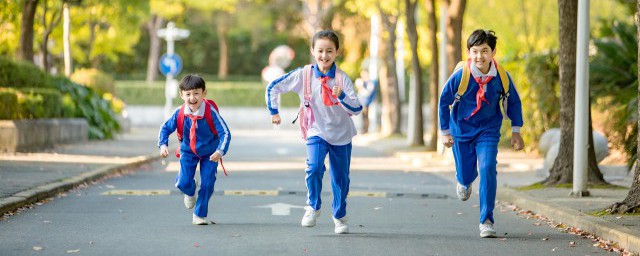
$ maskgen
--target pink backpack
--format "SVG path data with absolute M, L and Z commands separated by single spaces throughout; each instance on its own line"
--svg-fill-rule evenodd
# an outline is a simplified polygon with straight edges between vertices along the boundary
M 299 126 L 301 131 L 301 135 L 303 140 L 307 140 L 307 132 L 311 127 L 314 121 L 315 121 L 314 116 L 312 109 L 310 105 L 311 95 L 311 82 L 312 72 L 311 65 L 305 65 L 303 69 L 303 80 L 304 100 L 301 104 L 298 113 L 297 118 L 291 123 L 295 123 L 298 118 L 300 119 Z M 337 82 L 338 86 L 343 87 L 342 75 L 342 71 L 336 67 L 335 76 L 334 78 Z

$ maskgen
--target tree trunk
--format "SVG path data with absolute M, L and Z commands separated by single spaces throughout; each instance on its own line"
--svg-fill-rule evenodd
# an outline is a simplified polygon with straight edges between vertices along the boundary
M 46 16 L 48 9 L 47 5 L 47 1 L 44 1 L 43 16 L 42 21 L 42 25 L 45 29 L 41 46 L 42 54 L 42 63 L 44 71 L 49 73 L 50 67 L 48 48 L 48 39 L 53 29 L 58 25 L 61 20 L 62 15 L 57 10 L 52 14 L 51 21 L 47 24 Z
M 410 83 L 411 86 L 409 99 L 411 108 L 409 112 L 413 117 L 413 127 L 407 127 L 413 131 L 410 133 L 413 137 L 409 139 L 411 146 L 424 146 L 424 135 L 423 120 L 422 105 L 423 101 L 422 96 L 422 87 L 423 87 L 421 70 L 418 53 L 418 37 L 415 18 L 416 13 L 415 12 L 418 1 L 414 2 L 411 0 L 405 0 L 407 25 L 406 29 L 410 44 L 412 56 L 411 63 L 411 67 L 414 79 L 414 83 Z
M 559 14 L 559 81 L 561 89 L 560 106 L 560 124 L 561 132 L 559 152 L 549 172 L 549 177 L 542 182 L 546 185 L 553 185 L 567 183 L 571 183 L 573 178 L 573 154 L 574 132 L 575 85 L 576 63 L 577 23 L 577 14 L 578 0 L 558 0 Z
M 228 30 L 228 26 L 226 22 L 227 16 L 221 14 L 217 20 L 216 24 L 218 36 L 219 46 L 220 51 L 218 71 L 218 79 L 226 79 L 228 72 L 228 61 L 229 55 L 227 37 Z
M 452 73 L 454 69 L 456 64 L 462 60 L 462 32 L 463 18 L 466 6 L 466 0 L 446 0 L 448 4 L 448 18 L 446 23 L 447 31 L 447 45 L 446 50 L 448 58 L 447 66 L 448 74 Z
M 602 173 L 599 168 L 595 153 L 595 147 L 593 139 L 593 130 L 591 114 L 591 108 L 589 103 L 589 118 L 588 151 L 588 184 L 595 185 L 604 185 L 609 183 L 605 181 Z
M 636 158 L 635 167 L 633 168 L 634 176 L 633 182 L 628 194 L 626 198 L 622 202 L 618 202 L 609 207 L 607 210 L 608 211 L 613 214 L 620 213 L 636 213 L 640 212 L 640 158 Z M 636 17 L 637 39 L 640 40 L 640 0 L 638 0 L 637 3 Z M 640 136 L 637 136 L 636 140 L 637 142 L 637 154 L 640 155 Z M 640 64 L 640 44 L 638 44 L 638 54 L 637 59 Z M 640 99 L 640 82 L 638 85 L 638 92 L 637 99 Z M 640 78 L 640 65 L 638 65 L 637 73 Z M 637 112 L 640 116 L 640 104 L 638 104 Z M 638 117 L 637 124 L 640 128 L 640 118 Z
M 150 19 L 145 26 L 147 28 L 149 35 L 150 45 L 148 57 L 146 77 L 146 82 L 151 83 L 157 79 L 158 75 L 158 71 L 159 61 L 161 46 L 161 39 L 158 37 L 157 32 L 164 24 L 164 19 L 156 14 L 153 14 Z
M 19 47 L 18 59 L 34 63 L 33 54 L 34 21 L 38 0 L 24 0 L 22 18 L 21 30 L 19 42 Z
M 401 111 L 396 71 L 395 48 L 396 35 L 395 33 L 398 17 L 387 14 L 378 6 L 383 26 L 388 35 L 388 40 L 380 46 L 385 47 L 384 51 L 384 62 L 382 66 L 381 73 L 384 78 L 385 79 L 380 81 L 382 105 L 382 112 L 381 116 L 382 126 L 382 134 L 386 135 L 399 134 L 401 133 L 400 125 Z
M 435 10 L 435 0 L 425 0 L 425 6 L 427 11 L 429 22 L 429 33 L 431 52 L 430 80 L 429 82 L 430 94 L 430 104 L 431 117 L 432 119 L 430 124 L 431 128 L 429 132 L 429 142 L 426 148 L 429 151 L 436 151 L 437 149 L 438 119 L 438 105 L 439 97 L 438 82 L 439 78 L 438 65 L 439 61 L 438 56 L 437 27 L 438 26 Z

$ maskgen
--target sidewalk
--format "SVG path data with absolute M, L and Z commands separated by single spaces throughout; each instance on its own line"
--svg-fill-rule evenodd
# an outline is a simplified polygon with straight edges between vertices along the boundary
M 31 153 L 0 154 L 0 217 L 7 212 L 14 211 L 26 205 L 34 203 L 89 182 L 97 180 L 103 177 L 116 174 L 126 170 L 149 162 L 159 157 L 155 148 L 148 146 L 156 143 L 157 129 L 150 129 L 132 128 L 130 133 L 118 135 L 118 139 L 103 141 L 91 141 L 84 143 L 61 145 L 45 152 Z
M 563 226 L 574 227 L 593 235 L 616 243 L 627 251 L 638 254 L 640 250 L 640 215 L 613 215 L 597 216 L 593 213 L 603 210 L 614 203 L 623 201 L 629 193 L 629 189 L 589 189 L 590 197 L 577 198 L 569 195 L 573 188 L 550 188 L 527 190 L 517 190 L 518 187 L 529 185 L 544 180 L 548 175 L 542 172 L 543 158 L 532 152 L 527 153 L 501 149 L 498 155 L 498 183 L 497 198 L 499 205 L 506 205 L 514 211 L 520 211 L 532 217 L 550 220 Z M 411 165 L 419 171 L 431 172 L 449 180 L 455 185 L 455 169 L 452 152 L 448 148 L 443 154 L 429 152 L 416 148 L 409 148 L 405 138 L 381 138 L 377 133 L 356 137 L 354 144 L 365 145 L 382 150 Z M 633 174 L 627 172 L 624 166 L 600 166 L 606 181 L 616 185 L 628 187 L 632 184 Z M 477 179 L 474 185 L 477 188 Z

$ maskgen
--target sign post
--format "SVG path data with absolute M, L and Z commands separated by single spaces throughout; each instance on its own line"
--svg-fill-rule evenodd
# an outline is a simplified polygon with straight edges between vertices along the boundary
M 174 22 L 168 22 L 166 29 L 159 29 L 157 32 L 158 36 L 166 40 L 167 42 L 167 53 L 162 56 L 159 62 L 159 68 L 161 73 L 166 76 L 165 95 L 166 100 L 164 110 L 164 120 L 170 119 L 173 98 L 177 97 L 178 83 L 175 78 L 180 72 L 182 68 L 182 60 L 176 53 L 174 55 L 175 41 L 183 39 L 189 36 L 189 30 L 176 28 Z

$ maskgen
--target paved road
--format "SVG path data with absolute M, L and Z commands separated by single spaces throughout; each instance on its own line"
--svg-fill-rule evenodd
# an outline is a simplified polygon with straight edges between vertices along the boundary
M 370 148 L 355 146 L 351 188 L 348 210 L 351 235 L 334 235 L 330 213 L 330 192 L 329 177 L 325 177 L 324 210 L 315 228 L 299 227 L 305 196 L 303 165 L 304 147 L 295 130 L 278 130 L 235 130 L 231 152 L 225 159 L 230 176 L 218 175 L 215 194 L 211 202 L 209 219 L 216 225 L 197 226 L 191 225 L 191 212 L 182 206 L 182 194 L 172 186 L 177 167 L 174 160 L 163 165 L 160 160 L 138 168 L 135 172 L 70 192 L 0 222 L 0 255 L 245 255 L 606 255 L 605 251 L 592 246 L 591 240 L 560 232 L 536 220 L 523 218 L 515 213 L 506 205 L 500 205 L 495 213 L 499 239 L 479 239 L 477 197 L 462 203 L 455 197 L 451 171 L 437 174 L 411 171 L 411 167 Z M 268 208 L 276 203 L 277 209 Z

